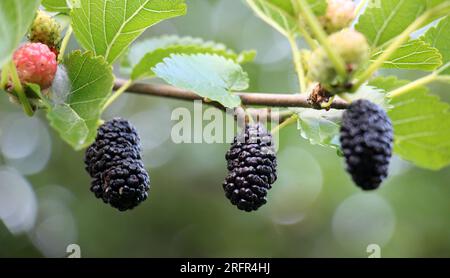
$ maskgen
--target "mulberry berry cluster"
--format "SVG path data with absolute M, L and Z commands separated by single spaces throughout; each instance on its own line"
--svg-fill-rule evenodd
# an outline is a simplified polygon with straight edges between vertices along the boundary
M 91 190 L 97 198 L 101 198 L 105 202 L 122 211 L 132 209 L 148 198 L 149 176 L 144 167 L 140 154 L 141 150 L 139 137 L 136 130 L 127 120 L 116 118 L 105 123 L 98 129 L 98 133 L 95 142 L 87 149 L 85 159 L 86 169 L 92 178 Z
M 268 190 L 271 189 L 272 185 L 277 179 L 276 170 L 277 163 L 271 134 L 265 129 L 263 125 L 258 123 L 247 125 L 241 134 L 235 137 L 231 147 L 226 156 L 229 173 L 224 182 L 223 187 L 227 197 L 233 205 L 237 206 L 240 210 L 249 211 L 256 210 L 267 202 L 266 198 Z
M 26 86 L 29 82 L 40 86 L 41 90 L 45 90 L 51 87 L 56 74 L 58 65 L 57 60 L 59 49 L 61 28 L 59 24 L 54 18 L 42 11 L 38 11 L 35 19 L 30 29 L 28 36 L 29 42 L 24 44 L 14 52 L 13 59 L 21 84 Z
M 382 181 L 387 177 L 389 164 L 392 155 L 393 131 L 391 121 L 383 109 L 377 105 L 366 100 L 359 100 L 352 103 L 344 114 L 340 135 L 340 139 L 347 166 L 347 170 L 352 177 L 354 182 L 364 190 L 372 190 L 378 188 Z

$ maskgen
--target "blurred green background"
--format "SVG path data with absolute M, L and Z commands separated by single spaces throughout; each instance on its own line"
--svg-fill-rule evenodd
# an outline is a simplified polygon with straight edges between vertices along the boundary
M 144 159 L 151 175 L 151 187 L 149 199 L 133 211 L 121 213 L 97 200 L 89 190 L 90 178 L 84 170 L 83 152 L 75 152 L 49 128 L 43 113 L 38 113 L 38 117 L 26 118 L 19 107 L 10 104 L 6 96 L 0 97 L 0 220 L 0 257 L 66 257 L 66 245 L 74 243 L 80 245 L 82 257 L 369 257 L 366 249 L 369 244 L 380 245 L 382 257 L 448 257 L 450 253 L 450 168 L 436 172 L 420 169 L 395 157 L 391 165 L 391 175 L 379 191 L 363 194 L 351 181 L 345 172 L 343 163 L 334 150 L 311 145 L 304 140 L 294 125 L 283 130 L 280 136 L 279 163 L 279 179 L 270 192 L 268 204 L 255 213 L 246 213 L 238 210 L 225 198 L 221 184 L 226 174 L 225 153 L 230 144 L 173 144 L 170 139 L 172 110 L 178 107 L 192 108 L 193 104 L 164 99 L 126 94 L 105 115 L 106 119 L 116 116 L 126 117 L 136 125 L 141 135 L 144 147 Z M 236 50 L 255 49 L 259 52 L 255 62 L 244 66 L 251 76 L 251 91 L 270 92 L 296 92 L 296 78 L 291 62 L 289 46 L 284 38 L 258 19 L 241 0 L 187 0 L 189 10 L 187 16 L 164 22 L 145 32 L 144 37 L 172 34 L 198 36 L 224 43 Z M 433 85 L 433 93 L 449 101 L 448 86 Z M 388 73 L 411 79 L 418 77 L 421 73 L 392 71 Z M 73 41 L 72 48 L 78 48 Z

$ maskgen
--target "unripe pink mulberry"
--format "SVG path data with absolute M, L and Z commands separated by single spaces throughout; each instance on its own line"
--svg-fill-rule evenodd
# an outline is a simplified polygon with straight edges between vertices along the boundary
M 14 54 L 13 58 L 20 80 L 22 84 L 29 83 L 33 83 L 39 85 L 43 91 L 51 86 L 57 70 L 57 62 L 56 55 L 51 51 L 47 45 L 40 43 L 27 43 L 18 49 Z

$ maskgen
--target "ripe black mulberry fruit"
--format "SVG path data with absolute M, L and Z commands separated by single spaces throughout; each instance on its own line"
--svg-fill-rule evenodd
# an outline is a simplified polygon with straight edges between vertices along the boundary
M 240 209 L 248 212 L 256 210 L 267 202 L 267 193 L 277 179 L 276 170 L 277 162 L 271 134 L 265 128 L 261 123 L 256 124 L 250 124 L 246 126 L 242 133 L 235 137 L 230 149 L 226 155 L 229 173 L 224 182 L 223 187 L 227 197 L 232 203 Z
M 141 156 L 140 140 L 136 130 L 127 120 L 116 118 L 105 123 L 99 128 L 95 142 L 87 149 L 85 157 L 86 170 L 90 175 L 92 179 L 91 190 L 97 198 L 101 198 L 105 202 L 122 211 L 132 209 L 148 198 L 149 182 L 149 176 L 144 167 Z
M 354 182 L 360 187 L 365 190 L 372 190 L 377 189 L 388 174 L 389 163 L 392 155 L 393 141 L 393 128 L 390 119 L 382 108 L 375 104 L 367 100 L 357 100 L 351 104 L 344 114 L 340 135 L 340 139 L 347 166 L 347 170 L 352 177 Z

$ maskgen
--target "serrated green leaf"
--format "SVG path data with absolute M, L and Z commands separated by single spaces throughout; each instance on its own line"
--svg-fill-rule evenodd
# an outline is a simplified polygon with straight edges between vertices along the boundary
M 65 14 L 69 13 L 71 9 L 68 4 L 67 2 L 68 0 L 46 0 L 42 0 L 42 5 L 47 11 L 52 12 L 65 13 Z M 73 1 L 75 0 L 70 0 L 68 1 Z
M 442 65 L 442 57 L 438 50 L 422 40 L 418 39 L 416 40 L 412 40 L 404 44 L 392 54 L 389 60 L 385 61 L 383 65 L 384 68 L 404 69 L 415 70 L 431 71 L 437 68 Z M 384 50 L 382 50 L 372 55 L 372 60 L 376 60 L 379 56 L 383 54 Z
M 316 16 L 324 15 L 326 11 L 327 7 L 327 0 L 307 0 L 308 3 L 311 9 L 312 9 Z M 265 0 L 268 2 L 280 8 L 291 16 L 296 17 L 293 5 L 292 6 L 292 1 L 280 0 Z
M 297 16 L 295 12 L 291 1 L 285 0 L 247 0 L 248 4 L 257 15 L 268 24 L 275 28 L 279 32 L 286 36 L 294 35 L 298 27 L 297 22 Z M 310 6 L 314 13 L 318 16 L 325 14 L 327 8 L 327 4 L 326 0 L 307 0 Z
M 65 101 L 58 100 L 48 114 L 51 125 L 58 131 L 62 138 L 77 150 L 79 150 L 91 144 L 95 138 L 97 129 L 100 119 L 101 109 L 111 93 L 113 86 L 114 78 L 112 73 L 112 69 L 100 55 L 96 57 L 90 52 L 83 53 L 76 51 L 70 55 L 65 61 L 65 65 L 70 83 L 68 94 L 61 94 L 59 97 L 65 96 Z
M 403 158 L 412 162 L 421 167 L 436 170 L 440 169 L 450 164 L 450 120 L 450 107 L 447 103 L 440 101 L 438 97 L 431 95 L 426 87 L 418 87 L 407 94 L 391 99 L 390 104 L 394 107 L 387 112 L 393 123 L 395 136 L 394 147 L 394 151 Z M 370 85 L 383 89 L 388 92 L 409 83 L 409 81 L 399 80 L 394 77 L 380 77 L 371 81 Z
M 425 41 L 437 49 L 438 49 L 442 56 L 443 62 L 445 64 L 450 62 L 450 16 L 447 16 L 439 22 L 437 26 L 430 28 L 421 39 Z M 440 74 L 446 75 L 450 75 L 450 68 L 447 69 Z
M 89 129 L 84 119 L 83 119 L 67 104 L 59 104 L 52 108 L 47 115 L 47 116 L 52 127 L 56 129 L 63 139 L 71 145 L 76 149 L 80 149 L 85 143 L 89 133 Z
M 294 11 L 291 1 L 285 0 L 247 0 L 247 3 L 258 16 L 268 24 L 275 28 L 279 32 L 287 37 L 295 34 L 298 29 L 297 20 L 297 16 Z M 327 8 L 327 4 L 326 0 L 307 0 L 312 9 L 314 13 L 318 16 L 325 14 Z
M 382 90 L 373 86 L 368 85 L 364 85 L 359 88 L 357 92 L 350 94 L 345 95 L 352 101 L 354 101 L 360 99 L 365 99 L 370 101 L 380 106 L 384 109 L 387 110 L 391 108 L 392 107 L 389 103 L 389 101 L 386 97 L 384 90 Z
M 156 65 L 153 69 L 157 76 L 163 79 L 170 84 L 177 87 L 192 91 L 203 97 L 216 101 L 229 108 L 233 108 L 240 105 L 240 98 L 231 92 L 233 90 L 240 91 L 248 88 L 248 75 L 243 70 L 240 65 L 230 60 L 220 56 L 206 54 L 190 55 L 192 56 L 174 54 L 169 58 L 165 58 L 163 62 Z
M 10 60 L 12 54 L 20 43 L 23 37 L 27 32 L 35 16 L 36 11 L 40 4 L 40 0 L 0 0 L 0 36 L 1 40 L 0 45 L 0 67 L 1 67 Z
M 247 0 L 248 4 L 260 18 L 270 25 L 282 34 L 288 37 L 295 33 L 297 29 L 297 22 L 292 10 L 292 6 L 289 4 L 280 5 L 281 1 L 261 0 Z M 285 1 L 286 3 L 290 3 L 289 1 Z
M 372 47 L 378 47 L 384 44 L 400 34 L 421 15 L 427 10 L 445 2 L 446 0 L 370 0 L 368 7 L 360 17 L 358 22 L 354 28 L 365 35 Z M 447 9 L 441 11 L 442 13 L 429 18 L 429 22 L 433 21 L 448 12 Z
M 403 32 L 418 16 L 424 12 L 425 8 L 421 1 L 413 0 L 371 0 L 368 7 L 365 12 L 361 15 L 357 24 L 354 28 L 365 35 L 369 42 L 374 48 L 382 45 Z
M 164 58 L 168 57 L 172 54 L 186 54 L 190 55 L 195 54 L 216 54 L 232 60 L 238 63 L 244 63 L 252 61 L 256 55 L 256 51 L 245 51 L 239 54 L 236 53 L 222 44 L 210 41 L 205 41 L 199 38 L 171 36 L 164 36 L 162 37 L 149 39 L 137 43 L 130 48 L 125 65 L 131 69 L 132 68 L 131 78 L 134 80 L 145 77 L 152 77 L 155 75 L 151 69 L 159 63 L 163 61 Z
M 94 1 L 86 0 L 79 0 L 79 7 L 74 7 L 71 13 L 73 19 L 72 24 L 75 35 L 82 46 L 86 49 L 90 50 L 96 55 L 104 56 L 109 63 L 113 63 L 117 58 L 121 56 L 129 45 L 148 28 L 164 20 L 185 14 L 186 12 L 186 6 L 183 0 L 142 0 L 138 1 L 116 0 L 98 0 Z
M 343 110 L 338 110 L 332 109 L 328 111 L 324 110 L 319 110 L 299 108 L 294 110 L 298 116 L 298 128 L 301 132 L 301 136 L 312 144 L 340 149 L 339 135 L 343 112 Z

